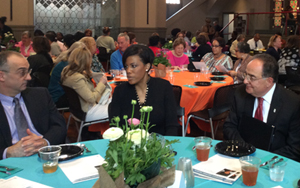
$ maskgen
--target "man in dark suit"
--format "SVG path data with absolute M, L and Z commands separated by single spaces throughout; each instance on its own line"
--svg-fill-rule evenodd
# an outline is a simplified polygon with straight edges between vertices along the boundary
M 11 157 L 18 157 L 29 156 L 37 153 L 38 149 L 44 146 L 60 144 L 64 142 L 66 135 L 66 126 L 64 118 L 59 114 L 46 88 L 26 88 L 27 82 L 31 80 L 29 66 L 28 62 L 21 54 L 10 51 L 0 52 L 0 159 Z
M 295 160 L 300 161 L 300 101 L 299 96 L 284 88 L 280 85 L 276 84 L 278 77 L 278 65 L 274 58 L 267 54 L 263 54 L 254 56 L 254 59 L 247 65 L 244 83 L 246 84 L 238 88 L 235 93 L 234 100 L 230 113 L 224 124 L 223 132 L 224 134 L 224 138 L 228 140 L 239 140 L 243 141 L 241 130 L 247 125 L 241 123 L 244 117 L 255 118 L 267 124 L 265 125 L 275 127 L 272 137 L 272 140 L 266 140 L 271 142 L 269 150 L 272 152 L 282 155 Z M 254 137 L 257 135 L 251 135 Z

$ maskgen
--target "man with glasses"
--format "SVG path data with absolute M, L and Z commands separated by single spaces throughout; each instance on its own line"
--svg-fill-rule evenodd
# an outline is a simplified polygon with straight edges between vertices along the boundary
M 244 120 L 247 119 L 254 120 L 260 124 L 273 127 L 273 132 L 269 135 L 263 135 L 263 139 L 271 135 L 271 139 L 266 141 L 270 142 L 269 147 L 269 151 L 288 157 L 294 160 L 300 161 L 300 98 L 294 93 L 284 88 L 280 85 L 276 83 L 278 78 L 278 65 L 275 59 L 271 55 L 266 54 L 255 55 L 251 62 L 247 65 L 244 82 L 243 86 L 237 88 L 234 97 L 234 101 L 229 115 L 224 124 L 223 132 L 225 140 L 235 140 L 244 141 L 243 136 L 249 136 L 253 138 L 258 135 L 260 130 L 255 129 L 253 135 L 244 132 L 246 124 Z M 255 125 L 251 124 L 248 130 L 252 130 L 251 126 L 255 127 Z M 264 142 L 264 140 L 258 140 L 258 142 Z
M 59 114 L 46 88 L 26 88 L 27 82 L 31 79 L 30 75 L 29 64 L 25 58 L 19 53 L 11 51 L 0 52 L 0 160 L 9 157 L 20 157 L 34 155 L 42 146 L 60 144 L 64 142 L 66 135 L 66 126 L 64 118 Z

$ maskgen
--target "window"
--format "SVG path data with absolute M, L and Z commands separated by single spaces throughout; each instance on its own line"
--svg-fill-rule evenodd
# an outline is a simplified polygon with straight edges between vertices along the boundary
M 169 4 L 180 4 L 180 0 L 166 0 L 166 3 Z

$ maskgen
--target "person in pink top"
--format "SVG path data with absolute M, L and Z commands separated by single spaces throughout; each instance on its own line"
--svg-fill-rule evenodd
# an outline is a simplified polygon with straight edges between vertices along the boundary
M 22 34 L 21 41 L 16 44 L 16 47 L 20 47 L 20 52 L 24 57 L 28 57 L 34 53 L 35 55 L 35 53 L 32 46 L 31 35 L 29 31 L 24 31 Z
M 184 39 L 182 38 L 177 38 L 173 43 L 173 49 L 174 50 L 167 52 L 167 58 L 172 66 L 172 68 L 179 69 L 183 68 L 187 68 L 189 61 L 188 56 L 183 53 L 186 46 L 186 43 Z

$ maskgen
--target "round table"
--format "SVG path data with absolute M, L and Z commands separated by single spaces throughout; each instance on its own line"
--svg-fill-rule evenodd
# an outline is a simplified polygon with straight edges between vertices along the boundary
M 59 167 L 56 172 L 49 174 L 45 174 L 42 169 L 42 165 L 38 158 L 37 154 L 28 157 L 16 158 L 11 158 L 5 159 L 0 161 L 0 165 L 4 165 L 18 167 L 24 170 L 4 179 L 7 179 L 13 176 L 16 176 L 57 188 L 64 187 L 73 187 L 77 188 L 88 187 L 92 187 L 96 181 L 95 179 L 74 184 L 71 183 Z M 261 168 L 260 167 L 258 175 L 257 184 L 253 188 L 267 188 L 274 187 L 278 185 L 285 187 L 296 187 L 299 176 L 300 163 L 299 163 L 290 159 L 287 162 L 287 164 L 283 182 L 274 182 L 270 180 L 269 174 L 268 170 Z M 199 162 L 196 157 L 196 153 L 191 149 L 194 145 L 193 138 L 189 137 L 176 137 L 166 136 L 165 138 L 169 140 L 179 139 L 180 143 L 173 144 L 172 146 L 177 153 L 175 159 L 174 164 L 177 164 L 180 157 L 187 157 L 191 158 L 193 166 Z M 235 182 L 231 185 L 229 185 L 205 179 L 195 178 L 195 188 L 201 187 L 218 188 L 228 187 L 229 188 L 233 188 L 248 187 L 243 184 L 241 177 Z M 100 139 L 102 140 L 96 140 L 84 142 L 89 149 L 93 152 L 99 154 L 104 158 L 108 143 L 108 140 Z M 272 153 L 258 149 L 251 155 L 262 159 L 263 158 L 271 154 Z M 213 148 L 211 148 L 209 156 L 212 157 L 217 153 L 214 149 L 215 145 L 220 141 L 213 140 Z M 96 167 L 99 164 L 95 164 Z M 76 160 L 77 158 L 73 159 Z
M 177 85 L 182 87 L 182 92 L 180 105 L 185 108 L 185 121 L 186 121 L 189 113 L 201 110 L 212 107 L 213 103 L 214 95 L 217 89 L 220 87 L 228 85 L 233 84 L 233 79 L 229 76 L 225 76 L 225 80 L 218 82 L 214 82 L 209 86 L 198 86 L 194 85 L 194 81 L 211 81 L 210 79 L 213 75 L 210 74 L 206 76 L 199 72 L 179 71 L 173 71 L 172 74 L 173 76 L 166 75 L 163 79 L 169 80 L 172 85 Z M 196 124 L 200 127 L 205 131 L 210 132 L 210 128 L 209 124 L 199 120 L 195 120 Z M 109 82 L 112 87 L 113 91 L 116 86 L 113 81 L 125 81 L 125 78 L 120 80 L 114 80 Z M 194 74 L 201 74 L 198 80 L 194 80 Z M 187 133 L 191 132 L 190 131 L 190 127 L 188 125 Z M 150 75 L 154 78 L 154 71 Z M 197 88 L 190 88 L 194 86 Z

